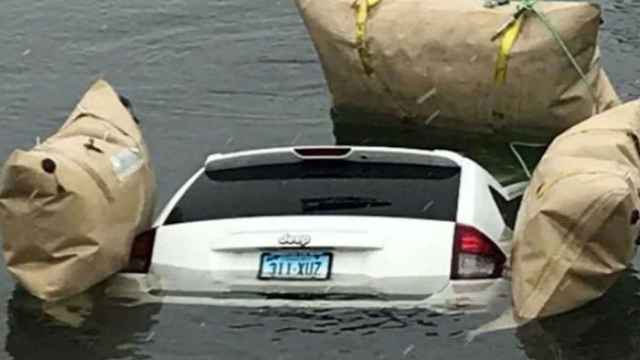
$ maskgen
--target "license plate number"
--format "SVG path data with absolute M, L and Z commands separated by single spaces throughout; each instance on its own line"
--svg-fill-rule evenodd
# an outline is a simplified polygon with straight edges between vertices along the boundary
M 332 261 L 332 254 L 327 252 L 316 252 L 300 251 L 292 252 L 288 251 L 286 252 L 271 252 L 263 253 L 261 257 L 259 272 L 258 276 L 260 279 L 285 280 L 326 280 L 330 278 L 331 265 Z

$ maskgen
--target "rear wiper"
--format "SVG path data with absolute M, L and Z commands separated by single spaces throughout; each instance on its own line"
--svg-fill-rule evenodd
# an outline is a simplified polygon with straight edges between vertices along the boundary
M 309 198 L 301 200 L 302 204 L 303 212 L 329 211 L 334 210 L 339 210 L 354 209 L 374 207 L 387 207 L 392 205 L 392 202 L 380 200 L 374 198 L 370 198 L 350 196 L 344 196 L 342 197 Z

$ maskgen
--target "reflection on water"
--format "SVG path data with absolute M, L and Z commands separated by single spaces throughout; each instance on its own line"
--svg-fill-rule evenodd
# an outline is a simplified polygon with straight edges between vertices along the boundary
M 461 313 L 456 315 L 439 315 L 426 310 L 374 309 L 321 309 L 209 307 L 165 305 L 158 317 L 159 322 L 155 327 L 156 334 L 153 343 L 145 346 L 145 353 L 151 354 L 154 359 L 191 359 L 195 358 L 244 359 L 404 359 L 474 358 L 479 359 L 512 358 L 520 352 L 510 346 L 510 335 L 498 334 L 488 339 L 467 344 L 464 334 L 471 328 L 478 326 L 490 317 L 483 315 L 470 315 Z
M 83 322 L 70 324 L 56 319 L 44 311 L 42 303 L 18 287 L 13 293 L 7 308 L 7 320 L 9 332 L 5 344 L 7 353 L 16 359 L 35 360 L 67 359 L 72 360 L 103 359 L 144 359 L 149 358 L 140 352 L 140 345 L 152 341 L 153 335 L 152 327 L 156 322 L 152 317 L 160 311 L 160 305 L 145 305 L 134 309 L 111 305 L 103 301 L 99 297 L 92 299 L 96 302 L 85 309 L 86 304 L 69 304 L 65 310 L 84 318 Z
M 514 140 L 537 145 L 532 147 L 517 146 L 518 152 L 526 163 L 529 170 L 536 166 L 550 140 L 542 137 L 523 134 L 516 138 L 483 134 L 477 134 L 424 127 L 408 126 L 390 126 L 370 116 L 350 114 L 346 116 L 333 113 L 335 143 L 347 145 L 390 146 L 430 149 L 444 149 L 458 152 L 478 162 L 496 177 L 501 183 L 508 184 L 527 179 L 526 174 L 513 153 L 510 145 Z
M 585 307 L 566 314 L 528 323 L 517 330 L 516 334 L 528 356 L 533 359 L 554 359 L 561 360 L 594 359 L 637 359 L 640 353 L 640 280 L 636 271 L 628 271 L 604 297 Z
M 66 317 L 57 318 L 44 311 L 40 301 L 18 288 L 13 293 L 7 309 L 8 334 L 5 351 L 15 359 L 106 359 L 207 359 L 211 358 L 230 359 L 299 359 L 303 354 L 305 360 L 347 358 L 360 359 L 389 359 L 457 358 L 494 359 L 496 355 L 512 357 L 521 353 L 511 346 L 510 333 L 496 333 L 487 338 L 469 343 L 465 335 L 494 318 L 493 314 L 468 314 L 462 311 L 445 315 L 422 309 L 289 308 L 196 306 L 192 305 L 145 305 L 129 308 L 113 304 L 94 291 L 86 295 L 92 299 L 90 304 L 75 301 L 67 304 L 65 310 L 83 317 L 84 322 L 68 324 Z
M 9 331 L 6 341 L 6 352 L 16 359 L 51 359 L 53 353 L 57 359 L 207 359 L 214 354 L 221 359 L 297 359 L 302 355 L 307 359 L 334 359 L 339 358 L 362 359 L 390 359 L 471 358 L 475 359 L 518 358 L 571 360 L 576 359 L 635 359 L 640 349 L 640 280 L 636 273 L 628 272 L 605 297 L 583 308 L 564 315 L 527 323 L 518 329 L 509 329 L 481 335 L 469 342 L 466 334 L 491 320 L 496 315 L 463 313 L 444 315 L 421 309 L 369 309 L 239 308 L 166 305 L 148 305 L 132 308 L 115 306 L 96 297 L 90 313 L 81 326 L 74 328 L 53 319 L 42 311 L 41 303 L 21 290 L 15 290 L 9 303 L 7 317 Z M 513 341 L 514 334 L 521 345 Z

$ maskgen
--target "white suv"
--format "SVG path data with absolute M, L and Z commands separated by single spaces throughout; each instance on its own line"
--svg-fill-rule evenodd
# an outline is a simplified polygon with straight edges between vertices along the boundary
M 377 147 L 323 146 L 267 149 L 209 156 L 204 166 L 186 182 L 168 203 L 158 218 L 153 229 L 137 238 L 134 244 L 129 269 L 109 280 L 109 292 L 119 297 L 145 292 L 152 301 L 222 305 L 355 306 L 425 306 L 433 308 L 458 308 L 462 306 L 486 306 L 499 291 L 506 292 L 503 276 L 511 244 L 511 231 L 525 184 L 521 183 L 505 188 L 476 163 L 453 152 Z

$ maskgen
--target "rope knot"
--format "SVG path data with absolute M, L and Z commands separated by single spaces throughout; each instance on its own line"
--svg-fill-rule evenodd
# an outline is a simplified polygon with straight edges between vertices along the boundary
M 517 11 L 520 12 L 525 10 L 530 11 L 534 11 L 538 0 L 521 0 L 519 4 L 517 6 Z

